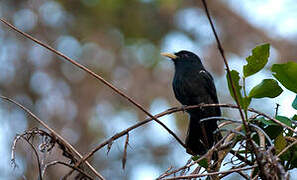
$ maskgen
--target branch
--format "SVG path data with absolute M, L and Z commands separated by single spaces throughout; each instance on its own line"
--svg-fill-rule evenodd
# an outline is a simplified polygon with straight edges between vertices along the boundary
M 172 174 L 174 174 L 182 170 L 189 168 L 195 164 L 199 162 L 205 158 L 206 158 L 215 151 L 220 144 L 224 142 L 226 138 L 230 135 L 231 131 L 229 131 L 224 137 L 217 142 L 214 146 L 198 159 L 189 164 L 188 163 L 182 167 L 172 171 L 165 174 L 163 174 L 157 178 L 157 180 L 161 179 Z
M 241 168 L 233 169 L 225 171 L 218 172 L 214 172 L 202 174 L 184 175 L 186 176 L 177 176 L 170 178 L 166 178 L 163 180 L 168 180 L 183 179 L 188 179 L 200 177 L 207 176 L 222 174 L 230 173 L 235 172 L 246 170 L 252 169 L 258 166 L 256 165 L 254 165 L 250 167 L 245 167 Z
M 40 180 L 44 179 L 42 177 L 41 168 L 39 156 L 37 151 L 34 146 L 29 140 L 30 139 L 28 139 L 23 136 L 27 134 L 22 134 L 17 136 L 16 136 L 12 146 L 12 150 L 11 159 L 12 162 L 15 162 L 15 150 L 17 141 L 22 138 L 24 140 L 29 144 L 31 148 L 32 148 L 37 160 L 38 168 L 39 176 L 39 180 Z
M 126 138 L 125 145 L 124 146 L 124 150 L 122 162 L 122 167 L 124 171 L 126 163 L 127 157 L 127 149 L 129 142 L 129 133 L 127 133 Z
M 289 145 L 284 148 L 284 149 L 276 156 L 279 157 L 290 148 L 296 144 L 297 144 L 297 140 L 295 141 Z
M 111 142 L 125 135 L 129 132 L 153 120 L 152 118 L 149 118 L 145 120 L 137 123 L 126 129 L 114 135 L 108 139 L 104 141 L 93 149 L 87 154 L 85 155 L 83 159 L 82 159 L 76 164 L 80 164 L 79 165 L 84 161 L 85 161 L 89 158 L 96 152 L 102 148 L 106 145 L 107 145 Z M 207 107 L 216 107 L 229 108 L 238 109 L 238 106 L 231 104 L 198 104 L 200 105 L 184 106 L 171 108 L 165 111 L 155 115 L 154 117 L 159 118 L 163 116 L 177 112 L 183 111 L 196 108 Z M 267 118 L 277 123 L 283 127 L 292 130 L 292 131 L 297 133 L 297 131 L 288 126 L 273 118 L 272 118 L 264 113 L 255 110 L 251 108 L 249 108 L 248 111 L 256 113 L 266 117 Z
M 86 155 L 83 157 L 65 140 L 58 134 L 44 123 L 35 115 L 29 110 L 20 104 L 9 98 L 0 95 L 0 98 L 4 99 L 17 105 L 31 116 L 39 123 L 47 129 L 54 135 L 64 143 L 65 143 L 65 146 L 72 150 L 75 154 L 81 158 L 83 158 L 76 164 L 80 164 L 79 165 L 85 161 L 89 158 L 97 151 L 106 145 L 107 145 L 111 142 L 123 136 L 129 132 L 153 120 L 152 118 L 149 118 L 134 125 L 116 134 L 110 138 L 106 140 L 92 150 Z M 238 109 L 238 106 L 230 104 L 198 104 L 200 105 L 185 106 L 172 108 L 165 111 L 154 116 L 157 118 L 173 113 L 190 109 L 205 107 L 216 107 L 229 108 L 233 108 Z M 297 132 L 295 130 L 273 118 L 272 118 L 265 114 L 261 112 L 255 110 L 251 108 L 247 109 L 250 111 L 266 117 L 267 118 L 277 123 L 283 127 L 287 128 L 293 131 L 293 132 Z M 91 168 L 94 169 L 91 165 L 87 165 Z
M 49 131 L 51 132 L 51 134 L 61 141 L 64 145 L 77 155 L 79 158 L 83 158 L 83 156 L 68 142 L 61 136 L 46 124 L 33 113 L 28 109 L 22 105 L 15 101 L 7 97 L 0 95 L 0 98 L 10 102 L 16 105 L 22 109 L 32 117 L 40 124 Z M 104 178 L 100 173 L 96 171 L 94 167 L 92 167 L 87 161 L 86 164 L 92 171 L 95 174 L 101 179 L 104 180 Z
M 42 172 L 42 177 L 44 177 L 46 170 L 51 166 L 53 166 L 59 164 L 66 166 L 72 169 L 77 171 L 82 174 L 88 179 L 92 180 L 93 178 L 91 177 L 83 171 L 80 169 L 68 164 L 64 162 L 58 161 L 52 161 L 54 162 L 47 163 L 44 168 Z

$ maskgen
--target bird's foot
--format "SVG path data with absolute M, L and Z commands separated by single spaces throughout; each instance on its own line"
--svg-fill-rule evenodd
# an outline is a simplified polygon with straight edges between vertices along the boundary
M 182 105 L 181 108 L 182 111 L 185 112 L 186 112 L 186 109 L 187 105 Z
M 202 110 L 203 110 L 204 106 L 203 108 L 203 105 L 207 104 L 203 102 L 198 105 L 200 105 L 199 109 Z

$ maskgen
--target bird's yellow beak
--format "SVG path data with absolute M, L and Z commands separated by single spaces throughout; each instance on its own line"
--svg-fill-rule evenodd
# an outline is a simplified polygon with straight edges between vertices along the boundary
M 175 55 L 170 53 L 161 53 L 161 55 L 169 58 L 174 59 L 178 58 L 179 57 Z

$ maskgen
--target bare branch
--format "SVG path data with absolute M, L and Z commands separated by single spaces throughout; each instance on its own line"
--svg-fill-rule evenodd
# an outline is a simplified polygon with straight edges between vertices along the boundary
M 214 151 L 220 146 L 218 145 L 221 145 L 230 134 L 232 132 L 230 132 L 228 133 L 221 139 L 209 150 L 197 160 L 196 160 L 189 164 L 188 163 L 184 166 L 182 167 L 167 173 L 162 175 L 163 176 L 161 176 L 156 179 L 161 179 L 168 176 L 172 174 L 174 174 L 182 170 L 189 168 L 195 164 L 199 162 L 203 159 L 208 157 L 210 153 L 211 155 L 213 152 Z
M 42 172 L 42 177 L 44 177 L 46 171 L 49 167 L 59 164 L 66 166 L 74 170 L 75 170 L 84 175 L 84 177 L 86 177 L 88 179 L 92 180 L 93 178 L 91 177 L 83 171 L 82 170 L 71 165 L 67 163 L 59 161 L 52 161 L 54 162 L 47 163 L 44 168 Z
M 39 179 L 42 180 L 43 178 L 42 179 L 41 166 L 39 156 L 37 151 L 34 146 L 29 140 L 30 139 L 28 139 L 24 136 L 28 134 L 22 134 L 17 136 L 16 136 L 14 141 L 13 143 L 12 150 L 11 161 L 14 162 L 15 162 L 15 157 L 16 143 L 21 139 L 22 139 L 28 143 L 32 149 L 36 157 L 38 168 L 39 175 Z
M 297 144 L 297 140 L 295 141 L 289 145 L 284 148 L 277 156 L 278 157 L 279 157 L 284 153 L 290 148 L 296 144 Z
M 46 124 L 39 118 L 33 113 L 28 109 L 22 105 L 15 101 L 7 97 L 0 95 L 0 99 L 1 98 L 10 102 L 16 105 L 22 109 L 32 117 L 40 124 L 45 128 L 50 131 L 52 135 L 56 137 L 56 139 L 60 140 L 61 142 L 62 143 L 73 152 L 80 158 L 84 157 L 68 142 L 61 136 Z M 97 175 L 100 179 L 104 180 L 104 177 L 98 172 L 87 162 L 86 161 L 86 165 L 91 169 L 93 173 Z
M 106 145 L 107 145 L 111 142 L 123 136 L 129 132 L 153 120 L 152 118 L 149 118 L 145 120 L 140 122 L 116 134 L 110 138 L 104 141 L 93 149 L 87 154 L 85 155 L 83 159 L 82 159 L 76 164 L 80 164 L 84 161 L 91 157 L 95 152 L 99 150 Z M 200 105 L 184 106 L 171 108 L 163 112 L 156 115 L 154 116 L 157 118 L 159 118 L 166 115 L 181 111 L 184 111 L 190 109 L 205 107 L 213 107 L 232 108 L 236 109 L 239 107 L 238 106 L 230 104 L 198 104 Z M 273 118 L 272 118 L 265 114 L 261 112 L 255 110 L 251 108 L 248 109 L 248 110 L 255 113 L 259 114 L 277 123 L 282 126 L 291 130 L 293 130 L 293 132 L 297 132 L 295 130 L 288 126 L 284 124 Z
M 126 138 L 125 145 L 124 146 L 124 150 L 122 162 L 122 168 L 125 169 L 126 162 L 127 158 L 127 149 L 129 141 L 129 133 L 127 133 Z
M 187 179 L 200 177 L 207 176 L 222 174 L 234 172 L 247 170 L 252 169 L 258 166 L 256 165 L 254 165 L 250 167 L 245 167 L 241 168 L 233 169 L 225 171 L 215 172 L 208 173 L 202 174 L 196 174 L 181 176 L 177 176 L 170 178 L 166 178 L 163 180 L 167 180 L 182 179 Z

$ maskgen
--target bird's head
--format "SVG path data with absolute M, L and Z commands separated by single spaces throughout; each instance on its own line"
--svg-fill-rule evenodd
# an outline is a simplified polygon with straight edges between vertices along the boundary
M 200 58 L 197 55 L 193 53 L 188 51 L 183 50 L 173 54 L 169 53 L 161 53 L 161 55 L 169 58 L 173 61 L 176 66 L 179 65 L 184 64 L 195 65 L 199 65 L 203 66 L 202 65 Z

